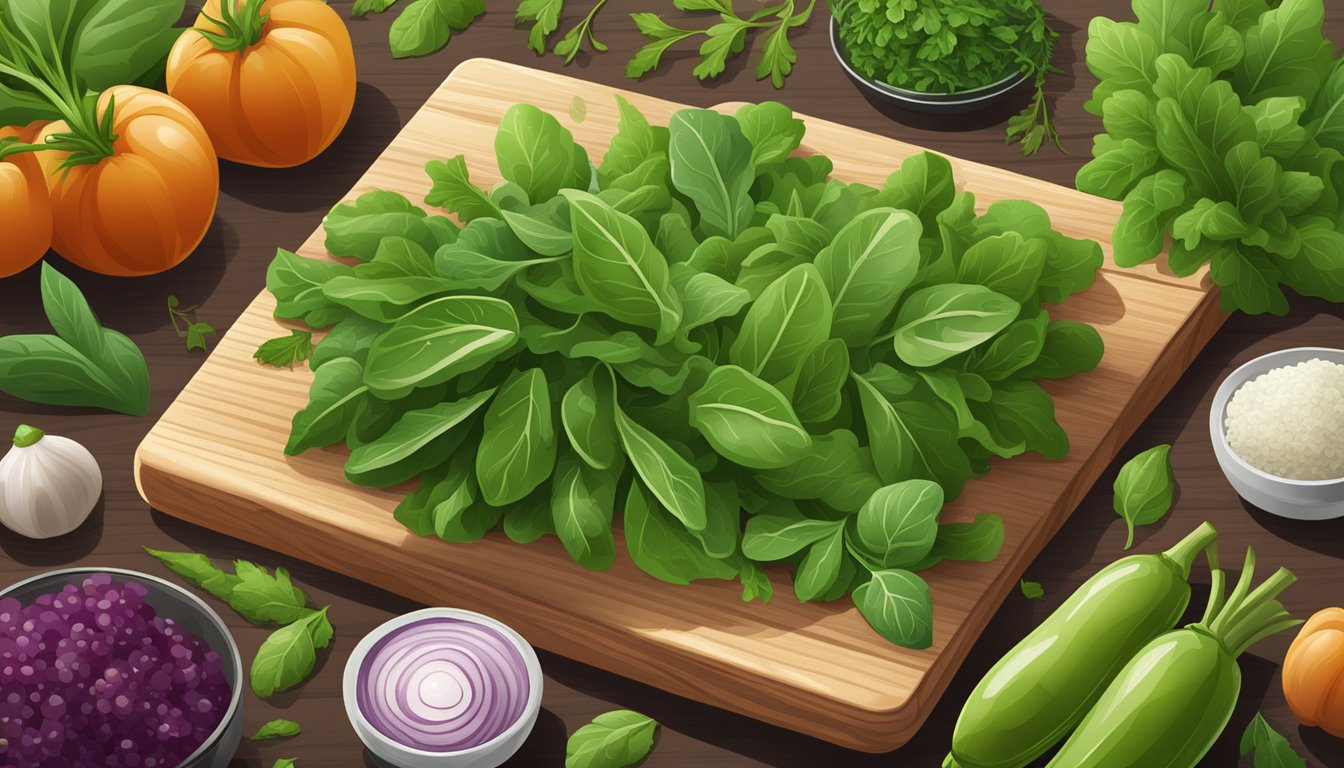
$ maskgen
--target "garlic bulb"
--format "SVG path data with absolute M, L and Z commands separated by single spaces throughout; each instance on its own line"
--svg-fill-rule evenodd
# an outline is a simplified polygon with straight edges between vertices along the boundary
M 41 430 L 22 424 L 16 431 L 11 450 L 0 460 L 0 523 L 20 534 L 31 538 L 42 539 L 63 535 L 79 527 L 88 517 L 102 492 L 103 479 L 99 466 L 90 452 L 74 440 L 57 436 L 47 436 Z

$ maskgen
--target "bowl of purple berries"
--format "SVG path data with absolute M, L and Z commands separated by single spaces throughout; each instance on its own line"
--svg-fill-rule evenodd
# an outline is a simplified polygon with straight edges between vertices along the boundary
M 49 572 L 0 590 L 0 765 L 28 768 L 225 768 L 233 757 L 242 737 L 242 669 L 239 651 L 221 618 L 194 594 L 156 577 L 128 570 L 79 568 Z

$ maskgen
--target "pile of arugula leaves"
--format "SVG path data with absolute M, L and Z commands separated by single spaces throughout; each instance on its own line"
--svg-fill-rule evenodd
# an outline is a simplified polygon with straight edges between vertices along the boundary
M 1189 275 L 1209 263 L 1213 281 L 1221 288 L 1224 308 L 1255 314 L 1288 312 L 1284 285 L 1300 294 L 1344 302 L 1344 70 L 1344 59 L 1335 59 L 1335 46 L 1323 36 L 1323 0 L 1217 0 L 1211 5 L 1205 0 L 1133 0 L 1136 23 L 1094 18 L 1089 31 L 1087 65 L 1100 80 L 1086 108 L 1101 117 L 1106 132 L 1095 138 L 1093 158 L 1077 175 L 1079 190 L 1124 201 L 1124 212 L 1114 232 L 1115 261 L 1129 267 L 1158 257 L 1170 237 L 1169 266 L 1177 275 Z
M 333 329 L 312 351 L 311 401 L 293 420 L 288 454 L 344 442 L 351 448 L 345 475 L 354 484 L 386 488 L 419 477 L 421 486 L 400 504 L 395 516 L 416 533 L 464 543 L 499 527 L 517 543 L 556 535 L 576 562 L 590 569 L 607 569 L 617 557 L 614 527 L 623 527 L 626 550 L 637 567 L 669 583 L 740 578 L 745 599 L 769 599 L 768 562 L 794 566 L 794 591 L 802 601 L 853 598 L 868 621 L 888 640 L 919 649 L 932 643 L 930 590 L 915 572 L 945 559 L 988 561 L 997 555 L 1004 532 L 998 516 L 940 525 L 939 511 L 991 462 L 1031 451 L 1059 460 L 1069 449 L 1049 395 L 1035 382 L 1092 370 L 1102 357 L 1101 337 L 1086 324 L 1051 319 L 1046 307 L 1090 286 L 1103 259 L 1098 244 L 1057 234 L 1043 209 L 1022 201 L 999 201 L 977 216 L 972 194 L 957 191 L 948 160 L 928 153 L 911 156 L 881 189 L 834 180 L 825 156 L 795 157 L 806 127 L 782 104 L 747 105 L 733 115 L 688 108 L 660 127 L 621 99 L 619 129 L 598 167 L 555 117 L 526 104 L 504 114 L 494 144 L 503 182 L 488 192 L 471 184 L 464 156 L 429 163 L 429 204 L 456 216 L 431 215 L 399 194 L 376 190 L 335 208 L 324 221 L 328 251 L 352 263 L 307 259 L 281 250 L 267 273 L 279 317 Z

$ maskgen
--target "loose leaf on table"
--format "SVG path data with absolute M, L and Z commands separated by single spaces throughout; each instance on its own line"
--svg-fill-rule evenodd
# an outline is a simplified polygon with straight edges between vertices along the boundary
M 273 573 L 258 565 L 242 560 L 234 561 L 235 573 L 231 574 L 219 568 L 203 555 L 189 552 L 170 552 L 146 548 L 145 551 L 190 583 L 202 588 L 223 601 L 247 620 L 256 624 L 286 624 L 306 618 L 316 611 L 307 607 L 307 599 L 302 590 L 293 585 L 289 573 L 283 568 L 276 568 Z
M 56 335 L 16 335 L 0 338 L 0 390 L 22 400 L 49 405 L 94 407 L 139 416 L 148 412 L 150 390 L 147 366 L 143 355 L 133 341 L 121 333 L 102 326 L 83 295 L 71 281 L 44 262 L 42 266 L 41 289 L 44 309 Z
M 704 386 L 692 395 L 689 401 L 692 423 L 719 454 L 740 465 L 756 469 L 780 469 L 798 461 L 811 444 L 811 437 L 802 426 L 788 399 L 774 387 L 736 366 L 720 366 L 710 374 Z
M 215 329 L 212 325 L 195 320 L 195 307 L 187 308 L 181 308 L 179 300 L 175 295 L 169 295 L 167 302 L 170 320 L 173 327 L 179 338 L 184 339 L 188 351 L 199 350 L 203 351 L 207 349 L 207 337 L 216 333 Z
M 1020 590 L 1024 597 L 1030 600 L 1036 600 L 1043 599 L 1045 595 L 1044 591 L 1040 583 L 1032 581 L 1020 580 Z
M 287 625 L 273 632 L 261 645 L 250 669 L 250 685 L 258 697 L 266 698 L 277 692 L 297 686 L 311 674 L 316 662 L 316 650 L 330 642 L 330 629 L 325 608 L 303 619 Z
M 589 12 L 556 43 L 553 50 L 556 55 L 563 57 L 565 66 L 570 64 L 578 54 L 586 40 L 590 43 L 594 51 L 601 53 L 607 51 L 608 47 L 597 39 L 593 31 L 593 22 L 599 12 L 605 5 L 608 0 L 596 0 Z
M 313 352 L 312 333 L 307 331 L 292 330 L 290 335 L 274 338 L 262 343 L 252 356 L 262 364 L 274 367 L 292 367 L 297 364 L 309 360 Z
M 1125 520 L 1127 530 L 1126 551 L 1133 545 L 1134 530 L 1136 525 L 1150 525 L 1161 519 L 1171 509 L 1175 488 L 1175 481 L 1170 459 L 1171 445 L 1163 444 L 1149 449 L 1133 457 L 1122 467 L 1115 481 L 1113 502 L 1116 513 Z
M 253 736 L 249 739 L 255 741 L 295 736 L 302 732 L 300 724 L 294 721 L 285 719 L 276 719 L 263 724 Z
M 422 56 L 436 52 L 448 44 L 453 30 L 464 30 L 485 11 L 484 0 L 415 0 L 406 5 L 392 24 L 389 31 L 389 43 L 394 58 Z
M 566 749 L 565 768 L 622 768 L 638 764 L 645 759 L 654 747 L 658 723 L 644 715 L 628 710 L 618 710 L 598 715 L 592 722 L 579 728 L 569 738 Z
M 1306 761 L 1297 754 L 1285 737 L 1273 729 L 1261 714 L 1257 713 L 1243 733 L 1239 746 L 1239 751 L 1242 756 L 1251 755 L 1254 760 L 1254 768 L 1306 768 Z
M 889 641 L 906 648 L 923 649 L 931 646 L 933 639 L 932 604 L 929 588 L 926 582 L 917 575 L 906 570 L 892 569 L 873 572 L 870 580 L 855 589 L 853 595 L 856 606 L 872 628 Z
M 531 23 L 528 39 L 528 47 L 538 55 L 546 54 L 548 37 L 557 29 L 564 6 L 564 0 L 521 0 L 515 14 L 515 24 Z
M 399 0 L 355 0 L 351 15 L 357 17 L 366 15 L 370 13 L 382 13 L 395 4 Z
M 272 767 L 273 768 L 295 768 L 296 764 L 296 758 L 278 758 Z
M 198 553 L 161 551 L 145 547 L 146 552 L 157 559 L 172 571 L 192 584 L 205 590 L 214 596 L 226 602 L 230 599 L 233 589 L 239 581 L 238 577 L 228 573 L 217 567 L 204 555 Z

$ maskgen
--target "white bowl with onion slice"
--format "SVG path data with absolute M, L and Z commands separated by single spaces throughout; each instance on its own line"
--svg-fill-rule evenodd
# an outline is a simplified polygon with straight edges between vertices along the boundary
M 346 711 L 359 738 L 375 756 L 400 768 L 496 768 L 516 753 L 528 737 L 538 718 L 544 682 L 538 657 L 529 643 L 512 628 L 488 616 L 460 609 L 428 608 L 390 620 L 367 635 L 354 649 L 344 671 L 343 692 Z

